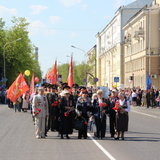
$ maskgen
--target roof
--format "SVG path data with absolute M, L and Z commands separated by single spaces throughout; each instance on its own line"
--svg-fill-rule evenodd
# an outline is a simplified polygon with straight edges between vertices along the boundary
M 125 6 L 120 6 L 119 8 L 115 13 L 115 15 L 112 19 L 101 32 L 98 32 L 97 35 L 98 35 L 105 31 L 108 26 L 113 22 L 117 15 L 118 14 L 124 10 L 127 9 L 139 9 L 140 11 L 138 11 L 138 13 L 142 10 L 141 9 L 145 7 L 147 5 L 151 5 L 154 0 L 137 0 Z M 133 18 L 135 15 L 132 17 Z

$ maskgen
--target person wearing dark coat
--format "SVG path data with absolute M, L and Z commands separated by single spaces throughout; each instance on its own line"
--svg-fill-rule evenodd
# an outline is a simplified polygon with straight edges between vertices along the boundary
M 91 101 L 89 97 L 88 98 L 88 94 L 85 90 L 85 92 L 82 92 L 80 97 L 78 99 L 76 107 L 76 111 L 79 119 L 80 118 L 83 122 L 83 128 L 78 131 L 78 139 L 81 139 L 83 135 L 84 140 L 85 139 L 87 139 L 87 133 L 88 121 L 90 116 L 91 108 Z
M 47 131 L 51 130 L 52 131 L 58 130 L 57 129 L 57 122 L 58 118 L 57 118 L 59 114 L 59 112 L 58 114 L 59 110 L 58 105 L 59 105 L 58 96 L 56 93 L 56 89 L 54 86 L 52 89 L 51 87 L 51 92 L 47 94 L 48 103 L 49 107 L 49 114 Z
M 150 94 L 150 90 L 147 90 L 146 97 L 147 108 L 149 108 L 151 104 L 150 103 L 150 99 L 151 95 Z
M 110 107 L 109 114 L 109 118 L 110 122 L 109 120 L 110 124 L 109 122 L 110 126 L 110 130 L 111 138 L 114 138 L 116 131 L 115 133 L 116 127 L 116 111 L 113 109 L 115 106 L 116 101 L 119 99 L 118 96 L 118 94 L 116 90 L 113 90 L 111 95 L 110 98 Z
M 61 139 L 65 138 L 63 137 L 65 133 L 67 139 L 69 139 L 71 138 L 67 135 L 72 134 L 73 130 L 73 125 L 72 112 L 74 111 L 74 107 L 72 106 L 72 102 L 69 97 L 70 97 L 70 95 L 69 91 L 65 90 L 63 92 L 62 90 L 61 97 L 59 107 L 60 110 L 58 111 L 60 111 L 59 114 L 60 115 L 59 120 L 60 120 L 59 127 L 59 134 L 61 135 Z
M 128 131 L 128 124 L 129 118 L 128 113 L 130 110 L 130 104 L 128 100 L 126 98 L 125 100 L 125 95 L 121 93 L 119 93 L 119 100 L 117 101 L 115 106 L 116 108 L 117 113 L 116 114 L 116 123 L 117 137 L 114 139 L 119 140 L 121 134 L 121 137 L 123 141 L 124 139 L 124 132 L 127 131 Z
M 98 98 L 95 98 L 92 103 L 93 103 L 93 114 L 95 121 L 96 128 L 96 132 L 95 136 L 98 138 L 104 139 L 103 138 L 105 137 L 106 129 L 106 118 L 108 117 L 105 115 L 109 113 L 109 100 L 103 98 L 103 92 L 102 90 L 98 90 L 97 93 Z
M 150 94 L 150 99 L 151 107 L 154 108 L 155 107 L 155 103 L 156 95 L 154 90 L 153 88 Z

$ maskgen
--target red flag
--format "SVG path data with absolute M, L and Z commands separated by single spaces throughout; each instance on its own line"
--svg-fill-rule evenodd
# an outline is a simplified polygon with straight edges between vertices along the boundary
M 35 83 L 35 76 L 33 72 L 32 77 L 30 87 L 30 95 L 32 95 L 35 91 L 35 85 L 34 87 Z
M 49 82 L 51 84 L 57 84 L 58 82 L 57 69 L 57 61 L 55 61 L 55 63 L 52 69 L 48 72 L 46 76 L 47 82 Z
M 74 85 L 73 74 L 73 67 L 72 56 L 71 58 L 70 65 L 68 78 L 67 81 L 69 86 L 72 87 L 73 83 Z
M 7 96 L 12 102 L 16 102 L 16 101 L 19 97 L 23 95 L 23 93 L 24 93 L 29 90 L 29 88 L 21 72 L 20 74 L 12 84 L 9 88 L 7 92 Z
M 52 70 L 49 70 L 46 75 L 45 78 L 47 83 L 50 83 L 50 77 L 49 79 L 50 75 L 50 71 Z

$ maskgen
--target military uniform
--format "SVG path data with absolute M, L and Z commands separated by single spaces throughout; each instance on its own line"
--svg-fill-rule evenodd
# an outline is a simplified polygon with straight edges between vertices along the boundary
M 58 96 L 56 93 L 52 92 L 53 93 L 48 93 L 47 96 L 49 108 L 49 112 L 48 125 L 47 130 L 55 131 L 53 130 L 57 129 L 57 118 L 59 110 L 58 105 L 59 105 Z
M 32 108 L 33 114 L 35 117 L 35 130 L 36 138 L 45 138 L 45 121 L 46 115 L 47 117 L 49 113 L 48 112 L 48 101 L 46 96 L 44 95 L 42 95 L 38 94 L 39 95 L 35 95 L 33 98 L 33 103 Z

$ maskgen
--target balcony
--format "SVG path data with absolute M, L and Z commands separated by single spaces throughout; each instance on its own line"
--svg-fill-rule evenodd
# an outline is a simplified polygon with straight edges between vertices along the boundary
M 136 40 L 140 40 L 139 39 L 144 37 L 144 31 L 142 27 L 141 28 L 140 26 L 138 31 L 135 31 L 134 39 L 135 38 Z
M 131 43 L 131 35 L 129 33 L 128 35 L 124 37 L 124 45 L 130 45 Z

